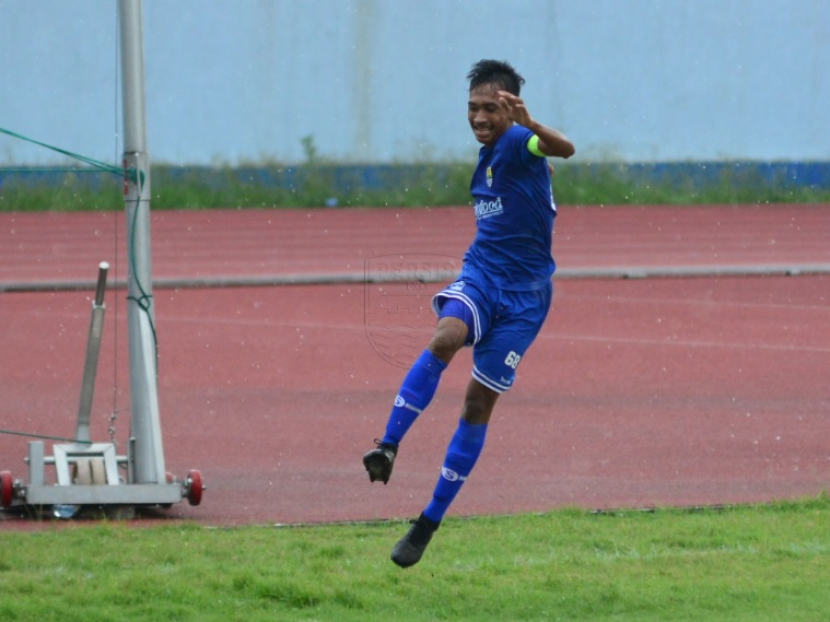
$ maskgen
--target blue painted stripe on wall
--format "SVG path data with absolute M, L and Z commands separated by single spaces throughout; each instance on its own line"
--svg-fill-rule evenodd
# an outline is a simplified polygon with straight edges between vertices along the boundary
M 762 183 L 797 188 L 830 188 L 830 162 L 666 162 L 662 163 L 569 163 L 557 164 L 558 174 L 603 174 L 610 172 L 624 179 L 645 184 L 693 185 L 700 188 L 732 178 L 736 183 Z M 422 179 L 421 172 L 428 167 L 432 169 L 438 184 L 448 171 L 442 165 L 392 164 L 373 165 L 331 165 L 320 168 L 331 175 L 334 185 L 347 190 L 359 188 L 377 190 L 405 185 L 408 180 Z M 10 184 L 23 184 L 33 186 L 63 184 L 69 175 L 84 173 L 74 183 L 98 188 L 103 183 L 110 183 L 111 175 L 94 169 L 82 168 L 69 170 L 52 167 L 44 168 L 0 167 L 0 187 Z M 249 166 L 230 169 L 235 179 L 257 185 L 291 188 L 301 184 L 302 166 L 291 166 L 282 168 Z M 221 186 L 227 175 L 217 175 L 215 168 L 204 166 L 164 166 L 165 174 L 172 180 L 193 179 Z

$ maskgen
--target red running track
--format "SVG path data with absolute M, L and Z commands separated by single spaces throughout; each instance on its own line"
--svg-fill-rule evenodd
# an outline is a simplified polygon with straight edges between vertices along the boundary
M 160 346 L 160 402 L 167 469 L 179 475 L 198 467 L 209 486 L 201 506 L 175 505 L 166 515 L 212 525 L 363 520 L 417 515 L 428 500 L 469 379 L 470 352 L 462 352 L 445 375 L 435 401 L 405 439 L 390 485 L 369 484 L 359 459 L 382 430 L 406 363 L 423 344 L 433 320 L 424 307 L 436 285 L 377 285 L 358 280 L 380 257 L 460 258 L 475 227 L 466 208 L 425 210 L 361 210 L 154 212 L 153 217 L 154 274 L 160 279 L 289 275 L 357 275 L 358 282 L 310 286 L 157 289 L 155 307 Z M 817 494 L 830 481 L 830 276 L 816 269 L 814 274 L 797 276 L 558 280 L 552 316 L 519 370 L 517 386 L 499 401 L 481 461 L 451 510 L 455 514 L 508 513 L 571 506 L 598 508 L 755 502 Z M 753 206 L 564 208 L 557 222 L 556 255 L 562 271 L 596 268 L 767 266 L 795 268 L 829 263 L 830 206 Z M 90 312 L 90 291 L 0 292 L 4 355 L 0 361 L 0 428 L 60 436 L 73 434 Z M 0 214 L 0 285 L 93 280 L 99 260 L 111 261 L 123 276 L 123 214 Z M 93 411 L 93 440 L 106 441 L 109 417 L 115 410 L 118 446 L 123 448 L 129 413 L 124 291 L 108 292 L 106 326 Z M 25 480 L 26 439 L 0 434 L 0 467 Z

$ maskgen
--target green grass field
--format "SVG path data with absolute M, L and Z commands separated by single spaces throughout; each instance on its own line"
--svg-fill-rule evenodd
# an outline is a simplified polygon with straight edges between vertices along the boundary
M 393 167 L 383 170 L 374 188 L 365 186 L 358 170 L 345 169 L 311 159 L 297 167 L 289 182 L 286 166 L 267 163 L 246 168 L 225 166 L 202 169 L 184 169 L 164 165 L 152 166 L 152 209 L 271 208 L 322 207 L 336 197 L 338 207 L 409 207 L 465 205 L 470 203 L 469 184 L 474 164 L 470 162 Z M 691 176 L 646 183 L 621 165 L 574 165 L 570 163 L 557 164 L 553 182 L 557 202 L 562 205 L 673 204 L 830 203 L 830 188 L 802 186 L 783 180 L 770 180 L 749 169 L 727 168 L 720 175 L 704 179 Z M 71 172 L 65 174 L 57 184 L 29 183 L 14 178 L 4 181 L 0 176 L 0 211 L 123 210 L 122 182 L 118 176 Z
M 830 498 L 825 494 L 816 498 L 765 505 L 693 510 L 620 511 L 599 514 L 572 509 L 529 515 L 446 519 L 420 564 L 401 571 L 388 558 L 392 545 L 408 528 L 404 522 L 292 527 L 204 528 L 187 523 L 137 528 L 127 524 L 86 522 L 62 523 L 32 532 L 7 531 L 0 534 L 0 621 L 253 621 L 480 620 L 736 621 L 815 622 L 830 619 Z

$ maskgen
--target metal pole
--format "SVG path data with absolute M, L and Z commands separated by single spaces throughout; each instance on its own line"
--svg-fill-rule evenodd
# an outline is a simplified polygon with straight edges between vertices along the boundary
M 81 441 L 90 441 L 90 419 L 98 361 L 103 330 L 104 312 L 105 312 L 104 297 L 109 264 L 103 261 L 99 266 L 99 270 L 95 298 L 93 302 L 91 319 L 84 368 L 76 434 L 76 440 Z
M 125 180 L 125 206 L 127 225 L 128 280 L 128 321 L 130 360 L 131 436 L 134 440 L 134 483 L 163 483 L 165 473 L 158 404 L 155 330 L 150 251 L 150 167 L 146 136 L 144 74 L 143 65 L 142 0 L 119 0 L 119 25 L 120 31 L 124 142 L 124 168 L 134 174 L 127 174 Z

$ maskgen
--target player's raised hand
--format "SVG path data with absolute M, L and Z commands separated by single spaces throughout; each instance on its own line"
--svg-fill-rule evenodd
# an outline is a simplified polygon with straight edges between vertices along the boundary
M 501 90 L 497 92 L 500 104 L 512 121 L 527 128 L 536 134 L 539 138 L 538 146 L 541 152 L 546 155 L 567 158 L 574 154 L 575 150 L 573 145 L 567 137 L 558 130 L 546 126 L 533 119 L 521 98 L 509 92 Z
M 518 124 L 528 127 L 533 121 L 533 120 L 522 98 L 504 90 L 498 91 L 499 102 L 506 111 L 511 119 Z

